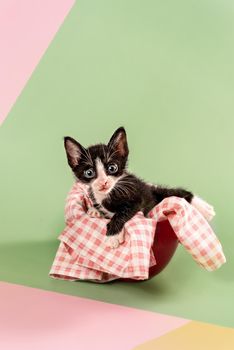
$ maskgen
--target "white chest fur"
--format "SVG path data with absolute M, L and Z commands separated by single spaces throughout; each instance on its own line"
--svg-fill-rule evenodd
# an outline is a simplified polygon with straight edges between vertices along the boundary
M 97 178 L 94 180 L 91 186 L 92 190 L 96 203 L 100 205 L 101 209 L 108 217 L 112 217 L 114 214 L 103 207 L 102 203 L 105 198 L 107 198 L 108 194 L 112 189 L 116 183 L 117 179 L 113 177 L 106 174 L 104 166 L 100 158 L 97 158 L 96 161 Z M 105 191 L 100 191 L 100 186 L 104 183 L 108 184 L 109 190 Z
M 101 212 L 102 210 L 105 214 L 107 216 L 110 218 L 114 215 L 114 213 L 109 211 L 102 205 L 102 201 L 107 197 L 107 194 L 103 193 L 104 194 L 100 193 L 93 193 L 96 203 L 100 205 Z
M 98 192 L 94 193 L 95 199 L 98 204 L 102 204 L 102 201 L 106 198 L 108 194 L 107 193 L 103 193 Z

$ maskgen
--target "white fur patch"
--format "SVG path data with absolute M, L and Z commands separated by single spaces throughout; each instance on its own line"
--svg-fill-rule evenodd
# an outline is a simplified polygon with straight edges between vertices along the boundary
M 99 181 L 103 181 L 107 179 L 107 177 L 104 166 L 100 158 L 96 158 L 96 166 L 97 174 L 98 174 L 97 178 Z
M 92 186 L 93 192 L 97 203 L 101 204 L 103 200 L 107 197 L 109 190 L 103 191 L 100 190 L 101 186 L 106 183 L 109 185 L 109 180 L 107 175 L 106 175 L 104 166 L 100 158 L 97 158 L 96 161 L 97 178 L 93 181 Z
M 108 195 L 114 187 L 116 183 L 122 176 L 118 177 L 111 176 L 106 174 L 104 166 L 100 158 L 97 158 L 96 161 L 97 178 L 91 183 L 91 187 L 96 201 L 98 204 L 102 205 L 102 202 Z M 114 214 L 103 207 L 102 206 L 102 210 L 111 218 Z M 107 189 L 103 191 L 101 189 L 104 184 L 107 186 Z

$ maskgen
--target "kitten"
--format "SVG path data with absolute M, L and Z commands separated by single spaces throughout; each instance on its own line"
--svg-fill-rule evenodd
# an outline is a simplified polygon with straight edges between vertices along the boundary
M 149 184 L 127 171 L 127 162 L 129 152 L 126 133 L 124 128 L 120 127 L 115 131 L 107 145 L 103 144 L 98 144 L 85 148 L 79 143 L 71 137 L 64 137 L 64 144 L 68 162 L 77 180 L 85 184 L 89 184 L 89 194 L 95 206 L 88 211 L 91 216 L 103 216 L 111 218 L 107 226 L 108 245 L 115 249 L 123 240 L 122 231 L 124 224 L 134 216 L 140 209 L 146 217 L 148 212 L 157 204 L 167 197 L 174 196 L 183 198 L 196 207 L 203 215 L 209 221 L 215 214 L 212 207 L 204 201 L 183 188 L 170 188 Z

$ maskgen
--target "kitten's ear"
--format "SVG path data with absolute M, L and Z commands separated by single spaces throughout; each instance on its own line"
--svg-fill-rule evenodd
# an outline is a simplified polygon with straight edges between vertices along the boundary
M 73 170 L 79 163 L 80 157 L 81 157 L 82 149 L 83 147 L 74 139 L 70 137 L 64 137 L 64 146 L 66 151 L 68 162 L 68 163 Z
M 116 151 L 123 157 L 127 157 L 129 152 L 128 148 L 126 131 L 125 130 L 123 127 L 121 127 L 117 129 L 112 136 L 108 144 L 108 148 L 112 151 L 118 150 Z

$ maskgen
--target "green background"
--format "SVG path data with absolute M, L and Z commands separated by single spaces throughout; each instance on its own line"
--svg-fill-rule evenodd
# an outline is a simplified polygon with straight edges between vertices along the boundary
M 82 1 L 76 3 L 10 113 L 0 130 L 0 191 L 1 205 L 0 234 L 0 278 L 5 281 L 96 299 L 234 327 L 233 231 L 234 163 L 233 153 L 234 107 L 234 7 L 232 1 L 200 0 L 150 0 Z M 98 142 L 107 142 L 115 129 L 122 125 L 126 126 L 130 151 L 130 170 L 147 180 L 173 186 L 178 185 L 187 187 L 213 204 L 217 213 L 213 225 L 223 245 L 228 263 L 218 271 L 211 273 L 202 270 L 182 248 L 178 249 L 174 258 L 165 271 L 150 281 L 135 284 L 119 283 L 100 285 L 84 282 L 68 282 L 50 279 L 48 275 L 58 244 L 57 237 L 64 227 L 64 199 L 73 182 L 73 178 L 67 164 L 63 147 L 63 136 L 68 135 L 75 137 L 85 146 Z

